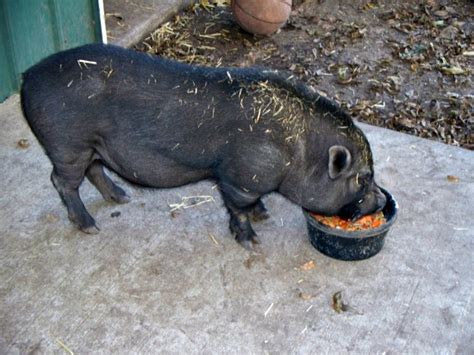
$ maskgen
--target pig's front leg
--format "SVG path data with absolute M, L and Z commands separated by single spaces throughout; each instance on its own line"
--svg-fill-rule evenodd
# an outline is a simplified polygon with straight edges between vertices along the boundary
M 260 217 L 260 220 L 265 218 L 266 210 L 263 204 L 260 200 L 260 196 L 226 184 L 221 184 L 221 190 L 224 201 L 230 215 L 230 231 L 234 234 L 237 241 L 245 248 L 249 250 L 254 250 L 254 244 L 258 244 L 260 243 L 255 232 L 250 223 L 249 215 Z

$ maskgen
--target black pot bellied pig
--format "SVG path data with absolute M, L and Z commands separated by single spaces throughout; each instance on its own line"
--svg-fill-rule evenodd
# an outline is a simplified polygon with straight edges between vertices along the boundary
M 177 63 L 146 54 L 109 45 L 93 44 L 54 54 L 25 72 L 21 93 L 22 109 L 29 124 L 53 164 L 52 181 L 68 211 L 69 218 L 84 232 L 97 233 L 98 228 L 80 199 L 78 189 L 85 176 L 99 190 L 105 199 L 122 203 L 130 199 L 104 172 L 104 166 L 131 182 L 149 187 L 170 188 L 210 178 L 216 180 L 230 215 L 230 227 L 239 242 L 247 248 L 258 242 L 248 219 L 258 220 L 269 217 L 260 197 L 275 190 L 303 208 L 325 215 L 341 214 L 355 218 L 381 209 L 387 200 L 374 181 L 372 154 L 367 139 L 347 114 L 303 84 L 274 71 L 237 68 L 206 68 Z

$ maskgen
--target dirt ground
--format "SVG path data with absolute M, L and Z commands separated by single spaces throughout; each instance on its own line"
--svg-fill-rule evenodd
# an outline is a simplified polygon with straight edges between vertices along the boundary
M 258 37 L 245 32 L 234 21 L 228 0 L 201 0 L 160 27 L 140 44 L 137 49 L 190 63 L 212 66 L 259 66 L 285 70 L 299 77 L 320 92 L 336 100 L 357 120 L 474 150 L 474 93 L 472 80 L 474 57 L 474 2 L 467 0 L 450 1 L 436 0 L 417 1 L 317 0 L 295 1 L 290 19 L 282 29 L 270 37 Z

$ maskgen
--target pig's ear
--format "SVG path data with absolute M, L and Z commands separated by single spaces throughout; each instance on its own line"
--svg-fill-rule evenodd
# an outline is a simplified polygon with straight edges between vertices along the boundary
M 341 145 L 334 145 L 329 148 L 329 158 L 328 169 L 329 175 L 332 180 L 337 178 L 346 172 L 350 170 L 351 162 L 351 154 L 349 150 L 345 147 Z

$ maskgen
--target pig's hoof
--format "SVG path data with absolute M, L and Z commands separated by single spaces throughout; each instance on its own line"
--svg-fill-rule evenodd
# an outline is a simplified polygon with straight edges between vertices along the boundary
M 237 242 L 243 246 L 246 249 L 250 251 L 255 251 L 255 246 L 261 243 L 256 235 L 247 236 L 237 235 L 236 238 Z
M 81 231 L 86 232 L 84 233 L 95 235 L 93 234 L 97 234 L 101 231 L 100 230 L 96 225 L 92 225 L 92 226 L 81 228 Z
M 243 241 L 239 241 L 239 244 L 247 250 L 250 251 L 255 251 L 255 249 L 254 245 L 251 241 L 247 240 Z
M 254 210 L 250 213 L 250 217 L 252 221 L 257 222 L 265 220 L 269 218 L 270 218 L 270 214 L 266 211 L 260 211 Z
M 265 206 L 261 200 L 260 199 L 250 212 L 249 215 L 252 221 L 257 222 L 265 220 L 269 218 L 270 216 Z
M 123 189 L 116 185 L 114 185 L 112 191 L 108 191 L 108 192 L 103 194 L 105 200 L 110 201 L 108 202 L 113 202 L 121 204 L 127 203 L 131 201 L 131 198 Z
M 123 195 L 119 195 L 111 196 L 111 200 L 114 202 L 121 204 L 123 204 L 127 203 L 131 201 L 131 197 L 125 193 Z

